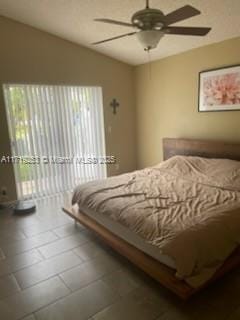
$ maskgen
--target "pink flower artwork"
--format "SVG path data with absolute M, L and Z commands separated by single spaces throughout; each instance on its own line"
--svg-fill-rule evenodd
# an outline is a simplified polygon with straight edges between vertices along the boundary
M 240 72 L 236 73 L 231 73 L 223 75 L 214 76 L 210 76 L 204 79 L 203 84 L 203 92 L 204 102 L 203 100 L 205 106 L 217 106 L 236 105 L 240 104 Z

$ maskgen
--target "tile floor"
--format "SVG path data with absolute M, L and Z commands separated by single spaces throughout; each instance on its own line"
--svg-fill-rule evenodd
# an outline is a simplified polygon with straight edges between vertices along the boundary
M 240 319 L 240 270 L 236 270 L 218 282 L 185 303 L 181 301 L 171 293 L 156 283 L 101 242 L 97 237 L 80 225 L 75 226 L 71 218 L 61 211 L 61 206 L 64 201 L 64 197 L 60 197 L 37 202 L 37 213 L 25 216 L 14 216 L 10 210 L 0 210 L 0 320 L 14 320 L 18 319 L 31 320 L 143 320 L 203 320 L 235 320 Z

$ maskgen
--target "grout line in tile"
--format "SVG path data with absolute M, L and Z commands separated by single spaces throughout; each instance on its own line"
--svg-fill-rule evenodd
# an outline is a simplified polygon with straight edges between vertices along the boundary
M 9 275 L 17 273 L 17 272 L 22 270 L 28 267 L 30 267 L 44 260 L 40 260 L 40 261 L 34 263 L 23 267 L 21 267 L 15 271 L 13 273 L 12 271 L 9 273 L 4 274 L 0 276 L 0 277 Z M 38 249 L 34 249 L 32 250 L 36 250 Z M 26 253 L 25 251 L 24 253 Z M 16 257 L 15 255 L 14 257 Z
M 62 279 L 61 274 L 65 272 L 65 271 L 62 272 L 58 274 L 59 277 L 71 292 L 74 293 L 82 289 L 87 287 L 97 281 L 101 281 L 100 280 L 104 282 L 105 285 L 110 289 L 114 291 L 115 291 L 115 290 L 111 288 L 108 284 L 103 281 L 104 280 L 102 279 L 108 275 L 110 275 L 119 270 L 121 269 L 117 269 L 112 271 L 111 271 L 107 273 L 104 275 L 103 275 L 98 278 L 97 278 L 86 284 L 80 288 L 74 290 L 68 287 L 68 286 L 65 282 L 63 278 Z M 81 265 L 82 264 L 78 265 L 69 269 L 69 270 L 65 270 L 67 271 L 71 271 L 70 270 L 73 269 Z M 83 261 L 83 263 L 87 263 L 89 260 L 87 261 Z M 117 292 L 116 293 L 120 296 Z
M 46 259 L 39 249 L 41 247 L 37 247 L 35 250 L 39 253 L 42 259 L 42 260 L 38 262 L 40 262 L 46 260 Z
M 112 306 L 120 301 L 121 301 L 122 297 L 120 297 L 117 301 L 117 299 L 113 302 L 112 302 L 108 305 L 99 310 L 97 313 L 93 314 L 90 318 L 90 320 L 94 320 L 94 317 L 99 313 Z
M 56 234 L 55 229 L 52 230 L 52 232 L 59 238 L 57 239 L 61 239 L 59 236 L 58 234 L 57 236 L 57 232 Z
M 44 233 L 49 233 L 47 232 L 52 233 L 57 236 L 53 231 L 51 228 L 49 229 L 43 230 L 39 232 L 35 233 L 31 235 L 32 234 L 28 235 L 24 233 L 26 235 L 26 239 L 30 239 L 30 238 L 39 236 L 43 234 Z
M 19 320 L 23 320 L 28 317 L 33 316 L 34 318 L 34 320 L 36 319 L 35 315 L 33 313 L 29 313 L 18 319 Z
M 75 249 L 80 246 L 78 245 L 80 244 L 75 244 L 77 245 L 70 249 L 67 249 L 59 253 L 53 255 L 47 258 L 44 256 L 45 261 L 47 259 L 53 258 L 59 255 Z M 49 243 L 47 243 L 36 248 L 39 249 L 45 246 L 53 243 L 60 240 L 66 239 L 68 237 L 64 238 L 57 239 Z M 91 241 L 92 240 L 86 240 L 86 241 L 81 244 L 85 244 Z
M 0 302 L 6 299 L 7 298 L 9 298 L 23 291 L 18 282 L 17 281 L 17 280 L 14 275 L 15 274 L 10 273 L 12 274 L 5 275 L 8 277 L 13 276 L 15 281 L 16 281 L 17 287 L 19 288 L 17 288 L 18 290 L 11 293 L 9 293 L 0 298 Z
M 71 295 L 76 293 L 81 290 L 86 288 L 91 285 L 95 282 L 101 281 L 101 279 L 96 279 L 96 280 L 81 288 L 77 290 L 73 291 L 72 292 L 69 288 L 61 278 L 60 279 L 69 291 L 71 292 L 63 297 L 59 298 L 55 301 L 38 309 L 35 312 L 34 310 L 34 315 L 41 310 L 46 308 L 52 305 L 53 305 L 59 301 L 64 299 Z M 100 310 L 89 318 L 86 320 L 92 319 L 96 314 L 113 305 L 118 301 L 122 299 L 122 297 L 118 294 L 117 294 L 119 299 L 112 302 L 107 306 Z M 36 319 L 36 316 L 35 317 Z
M 62 271 L 59 273 L 57 273 L 48 277 L 33 284 L 29 286 L 23 288 L 19 285 L 21 290 L 19 291 L 22 291 L 26 289 L 28 289 L 48 280 L 54 277 L 56 277 L 60 278 L 66 287 L 72 292 L 72 291 L 66 284 L 60 276 L 60 274 L 65 272 L 68 271 L 69 271 L 81 265 L 84 261 L 80 261 L 80 263 L 74 266 L 68 268 L 63 271 Z M 45 259 L 44 260 L 39 262 L 40 263 L 44 261 L 46 261 L 50 259 L 52 259 L 52 256 L 51 258 Z M 18 272 L 17 270 L 13 275 Z M 55 257 L 54 255 L 53 259 Z M 29 267 L 31 267 L 30 265 Z M 26 268 L 28 268 L 27 266 Z M 23 269 L 25 269 L 24 267 Z
M 56 303 L 58 301 L 65 298 L 71 294 L 71 290 L 69 293 L 57 299 L 52 302 L 41 307 L 32 312 L 27 314 L 17 320 L 25 319 L 24 318 L 31 315 L 34 315 L 35 320 L 36 318 L 35 313 L 36 313 L 40 310 L 45 308 L 51 305 Z M 57 275 L 55 276 L 54 277 L 54 278 L 58 278 L 63 284 L 66 288 L 68 290 L 69 290 Z M 21 291 L 23 291 L 27 289 L 29 288 L 27 288 L 23 290 Z M 50 280 L 48 279 L 46 280 L 44 281 L 46 281 Z M 40 284 L 40 282 L 37 284 L 36 285 Z M 42 282 L 44 282 L 43 280 Z
M 20 227 L 20 231 L 24 234 L 26 240 L 28 237 L 25 232 L 24 228 Z
M 75 232 L 74 234 L 74 232 L 65 236 L 58 236 L 57 232 L 56 234 L 56 229 L 59 229 L 57 228 L 59 227 L 55 228 L 51 231 L 55 234 L 55 235 L 59 237 L 59 239 L 64 239 L 70 236 L 72 236 L 76 234 Z M 82 233 L 83 229 L 79 229 L 77 233 Z M 59 228 L 63 227 L 64 226 L 60 226 Z
M 63 227 L 67 225 L 68 224 L 70 223 L 65 223 L 67 224 L 63 223 L 65 224 L 60 225 L 57 227 L 50 227 L 49 229 L 43 230 L 39 232 L 35 233 L 37 234 L 32 235 L 28 235 L 23 231 L 25 236 L 27 237 L 25 238 L 30 238 L 34 236 L 37 236 L 43 233 L 47 232 L 51 232 L 55 234 L 58 238 L 60 238 L 54 231 L 55 229 Z
M 33 247 L 29 249 L 25 249 L 22 251 L 16 254 L 10 255 L 7 254 L 4 248 L 1 248 L 5 256 L 8 258 L 16 256 L 38 248 L 52 243 L 60 239 L 54 239 L 56 240 L 51 240 L 43 244 L 34 246 Z M 12 243 L 11 244 L 6 246 L 7 247 L 16 245 L 21 241 L 26 241 L 32 238 L 35 238 L 41 235 L 39 233 L 38 235 L 34 235 L 28 238 L 20 240 L 17 241 L 17 240 Z M 49 230 L 42 233 L 41 236 L 44 233 L 52 233 L 54 235 L 52 231 Z
M 112 302 L 108 305 L 104 307 L 96 313 L 91 316 L 88 320 L 91 319 L 89 320 L 94 320 L 94 318 L 97 314 L 110 307 L 117 303 L 123 299 L 122 295 L 121 297 L 116 291 L 117 296 L 118 294 L 118 299 L 116 299 L 116 300 Z
M 31 313 L 27 315 L 31 315 L 33 314 L 34 316 L 34 318 L 36 318 L 35 314 L 42 309 L 43 309 L 50 306 L 50 305 L 54 304 L 59 301 L 59 300 L 64 299 L 73 293 L 70 291 L 69 291 L 70 292 L 65 295 L 57 299 L 52 302 L 41 307 L 32 312 L 32 313 Z M 54 277 L 59 279 L 63 284 L 66 288 L 68 290 L 70 289 L 65 285 L 65 284 L 58 276 L 57 274 L 55 277 L 54 275 Z M 27 316 L 26 314 L 23 318 L 19 319 L 19 320 L 23 319 Z
M 63 282 L 63 284 L 71 291 L 69 292 L 73 293 L 77 291 L 73 291 L 67 284 L 61 276 L 61 274 L 58 274 L 59 279 Z
M 14 273 L 11 273 L 11 276 L 13 276 L 15 281 L 16 281 L 16 283 L 20 292 L 21 291 L 23 290 L 17 280 L 17 278 L 16 278 Z

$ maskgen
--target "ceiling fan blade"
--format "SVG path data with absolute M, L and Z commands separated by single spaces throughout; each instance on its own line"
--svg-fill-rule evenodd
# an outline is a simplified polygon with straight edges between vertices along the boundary
M 117 39 L 122 38 L 124 37 L 133 35 L 137 33 L 138 32 L 132 32 L 130 33 L 125 34 L 118 36 L 114 37 L 104 40 L 93 43 L 91 44 L 95 45 L 103 43 Z
M 173 34 L 182 35 L 199 36 L 204 36 L 208 34 L 210 32 L 211 28 L 203 27 L 181 27 L 175 26 L 177 27 L 168 27 L 161 29 L 167 34 Z
M 129 27 L 134 27 L 131 23 L 127 23 L 115 20 L 109 19 L 94 19 L 94 21 L 106 23 L 118 25 Z
M 168 25 L 184 20 L 200 14 L 201 12 L 195 8 L 189 5 L 186 5 L 170 13 L 164 17 L 164 21 L 165 25 Z

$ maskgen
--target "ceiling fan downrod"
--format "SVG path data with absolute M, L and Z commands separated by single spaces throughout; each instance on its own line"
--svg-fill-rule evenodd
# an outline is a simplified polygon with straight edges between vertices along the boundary
M 146 0 L 146 9 L 149 9 L 149 0 Z

